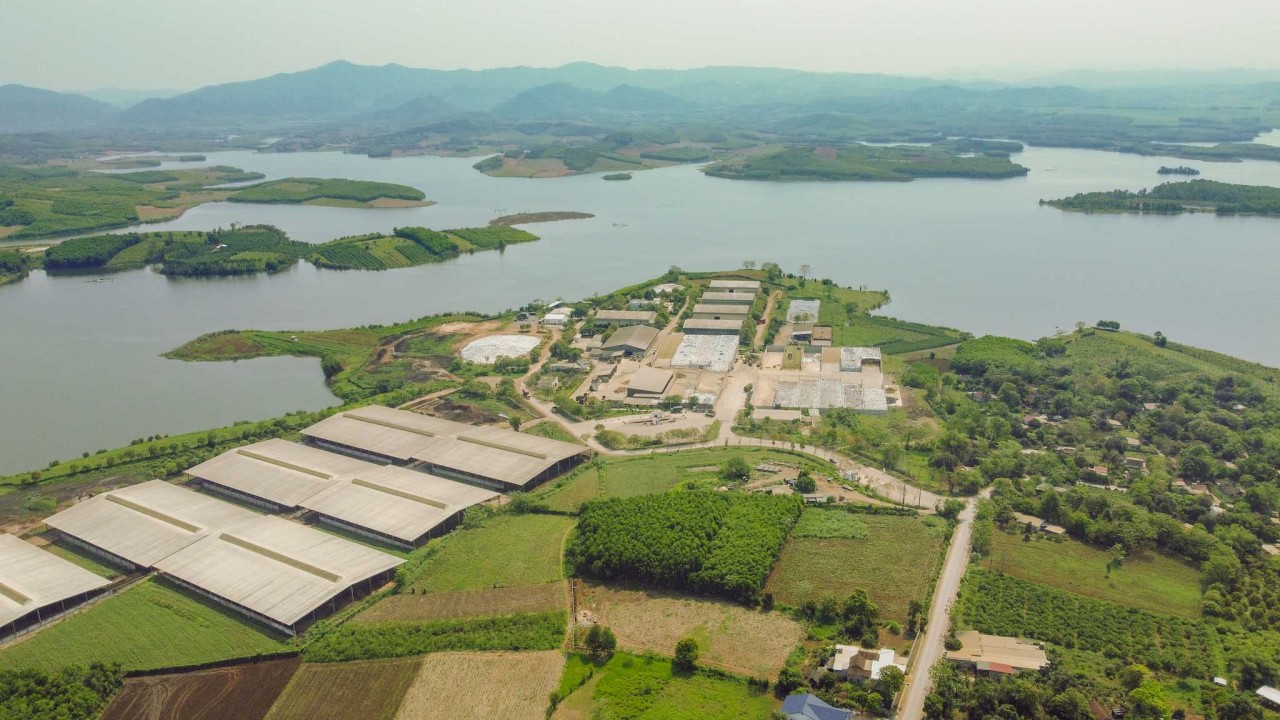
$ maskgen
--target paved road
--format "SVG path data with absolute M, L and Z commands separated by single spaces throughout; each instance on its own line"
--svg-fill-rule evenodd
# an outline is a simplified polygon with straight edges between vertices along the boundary
M 911 666 L 899 708 L 898 720 L 921 720 L 923 716 L 923 704 L 931 685 L 930 670 L 942 657 L 944 640 L 950 629 L 950 614 L 969 560 L 971 530 L 977 500 L 970 500 L 966 508 L 961 514 L 945 559 L 933 597 L 925 633 L 912 645 Z

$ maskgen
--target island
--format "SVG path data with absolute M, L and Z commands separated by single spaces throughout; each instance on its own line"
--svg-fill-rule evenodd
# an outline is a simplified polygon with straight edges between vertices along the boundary
M 789 146 L 770 152 L 740 156 L 718 162 L 703 168 L 703 172 L 712 177 L 742 180 L 790 181 L 885 181 L 908 182 L 918 178 L 941 177 L 996 179 L 1018 177 L 1028 174 L 1028 168 L 1010 161 L 1009 155 L 1022 149 L 1019 143 L 995 141 L 962 140 L 941 142 L 926 146 L 874 146 L 854 144 L 844 146 L 820 145 Z
M 491 220 L 489 224 L 493 226 L 507 226 L 567 220 L 593 218 L 595 214 L 573 211 L 548 211 L 544 212 L 536 212 L 520 213 L 502 216 Z
M 1132 191 L 1118 190 L 1083 193 L 1055 200 L 1041 200 L 1040 204 L 1068 211 L 1090 213 L 1177 214 L 1187 212 L 1211 212 L 1220 215 L 1251 215 L 1280 217 L 1280 188 L 1274 187 L 1224 183 L 1208 180 L 1164 183 L 1149 190 Z
M 317 245 L 292 240 L 282 231 L 270 225 L 251 225 L 205 232 L 175 231 L 99 235 L 71 239 L 50 247 L 40 256 L 23 256 L 16 253 L 0 253 L 0 278 L 21 279 L 26 271 L 41 264 L 48 272 L 112 272 L 156 265 L 161 273 L 172 277 L 231 275 L 280 272 L 304 260 L 320 268 L 348 270 L 382 270 L 441 262 L 466 254 L 492 250 L 502 251 L 509 245 L 537 241 L 538 235 L 502 225 L 437 231 L 419 227 L 398 227 L 390 234 L 379 233 L 341 238 Z
M 627 181 L 632 179 L 632 174 L 628 173 L 613 173 L 602 176 L 602 179 L 606 181 Z
M 227 197 L 230 202 L 277 204 L 295 204 L 369 208 L 390 208 L 423 207 L 434 203 L 425 200 L 425 194 L 416 188 L 392 183 L 338 179 L 298 178 L 287 178 L 242 188 Z
M 1176 175 L 1197 176 L 1201 174 L 1199 170 L 1186 166 L 1180 166 L 1174 167 L 1162 166 L 1158 169 L 1157 174 L 1162 175 Z

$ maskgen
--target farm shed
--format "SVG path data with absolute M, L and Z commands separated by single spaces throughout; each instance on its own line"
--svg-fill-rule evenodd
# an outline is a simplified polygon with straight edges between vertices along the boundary
M 947 659 L 962 665 L 970 666 L 982 672 L 990 672 L 1004 674 L 1015 674 L 1023 670 L 1038 670 L 1048 665 L 1049 661 L 1044 651 L 1038 644 L 1015 638 L 983 634 L 975 631 L 968 631 L 957 634 L 962 646 L 960 650 L 948 651 L 946 655 Z
M 658 335 L 660 331 L 647 325 L 632 325 L 620 329 L 600 345 L 599 354 L 602 359 L 609 359 L 615 357 L 629 357 L 635 355 L 642 355 L 647 352 Z
M 249 510 L 161 480 L 152 481 L 103 493 L 47 518 L 45 523 L 74 544 L 124 567 L 149 569 L 161 560 L 195 542 L 210 533 L 251 522 L 261 516 Z
M 389 581 L 402 559 L 276 516 L 258 516 L 254 521 L 209 534 L 157 563 L 155 568 L 178 583 L 285 633 L 294 634 L 304 625 L 336 609 L 344 601 L 351 600 Z
M 662 370 L 649 367 L 643 367 L 634 374 L 627 388 L 627 396 L 631 397 L 656 399 L 661 397 L 667 390 L 674 376 L 673 372 L 669 370 Z
M 371 463 L 280 439 L 271 439 L 225 452 L 185 472 L 209 490 L 274 511 L 298 509 L 302 501 L 333 485 L 338 477 L 362 471 L 370 467 Z
M 733 319 L 740 323 L 746 320 L 750 308 L 746 305 L 698 303 L 694 306 L 691 318 L 701 320 L 706 319 L 710 320 Z
M 741 331 L 745 317 L 737 319 L 690 319 L 685 321 L 683 329 L 686 334 L 707 334 L 738 335 Z
M 759 281 L 745 280 L 719 279 L 714 279 L 709 282 L 708 287 L 711 292 L 744 293 L 750 295 L 756 294 L 761 288 L 761 284 Z
M 593 325 L 600 326 L 616 325 L 622 327 L 653 322 L 656 317 L 656 313 L 652 311 L 612 310 L 600 310 L 595 314 Z
M 335 525 L 352 532 L 408 549 L 419 547 L 430 538 L 439 536 L 457 527 L 467 507 L 497 498 L 498 493 L 440 477 L 395 466 L 371 466 L 302 501 L 301 506 L 316 515 L 321 523 Z
M 567 471 L 583 460 L 589 450 L 582 446 L 502 429 L 470 425 L 375 405 L 335 414 L 301 431 L 307 441 L 317 446 L 380 462 L 388 462 L 501 491 L 528 489 Z
M 110 585 L 110 581 L 10 534 L 0 534 L 0 637 L 7 637 L 61 615 L 65 611 L 88 599 Z
M 724 304 L 750 306 L 754 303 L 754 295 L 750 293 L 736 292 L 727 292 L 709 291 L 701 294 L 700 301 L 707 304 Z

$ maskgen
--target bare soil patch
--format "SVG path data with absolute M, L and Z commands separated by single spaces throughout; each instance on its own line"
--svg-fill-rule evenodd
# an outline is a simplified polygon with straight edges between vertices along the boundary
M 301 658 L 288 658 L 199 671 L 133 678 L 126 681 L 122 689 L 105 712 L 101 720 L 263 720 L 300 666 Z
M 544 720 L 549 694 L 557 687 L 566 662 L 562 653 L 555 651 L 538 652 L 499 652 L 489 653 L 467 652 L 436 653 L 425 657 L 416 678 L 406 694 L 395 720 L 452 720 L 456 718 L 501 718 L 505 720 Z
M 567 609 L 568 600 L 566 582 L 560 581 L 541 585 L 390 596 L 354 618 L 352 622 L 425 621 L 469 617 L 545 612 Z

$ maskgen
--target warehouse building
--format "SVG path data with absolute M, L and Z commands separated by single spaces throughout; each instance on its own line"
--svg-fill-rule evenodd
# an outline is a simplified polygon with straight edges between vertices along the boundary
M 632 398 L 656 400 L 661 398 L 667 391 L 675 374 L 669 370 L 662 370 L 649 367 L 641 367 L 633 376 L 628 385 L 626 393 L 628 398 Z
M 598 350 L 599 357 L 606 360 L 621 357 L 630 357 L 644 355 L 649 349 L 659 334 L 660 330 L 646 325 L 633 325 L 618 330 L 607 340 L 602 343 Z
M 754 302 L 755 298 L 754 294 L 738 292 L 738 293 L 731 292 L 707 291 L 702 294 L 700 298 L 700 303 L 713 304 L 723 304 L 751 306 Z
M 713 292 L 736 293 L 743 293 L 753 296 L 761 290 L 761 283 L 758 281 L 744 280 L 714 279 L 709 282 L 708 287 L 709 291 Z
M 45 523 L 72 544 L 122 567 L 130 569 L 147 569 L 212 532 L 251 522 L 261 516 L 249 510 L 161 480 L 153 480 L 145 483 L 109 491 L 77 504 L 47 519 Z
M 110 581 L 12 535 L 0 533 L 0 638 L 12 637 L 22 631 L 45 623 L 97 594 L 110 585 Z
M 582 446 L 503 429 L 470 425 L 375 405 L 335 414 L 303 430 L 304 439 L 313 445 L 377 462 L 395 464 L 500 491 L 527 490 L 569 470 L 585 459 L 588 449 Z
M 737 319 L 690 319 L 685 321 L 683 327 L 685 334 L 706 334 L 737 335 L 742 331 L 744 317 Z
M 641 324 L 652 323 L 656 317 L 656 313 L 652 311 L 624 310 L 600 310 L 596 314 L 592 323 L 596 326 L 604 326 L 615 325 L 619 327 Z
M 179 584 L 269 626 L 291 635 L 320 617 L 390 581 L 402 559 L 276 516 L 257 516 L 253 521 L 203 535 L 199 540 L 156 563 L 156 569 Z
M 497 498 L 497 493 L 433 475 L 394 466 L 381 465 L 305 445 L 274 439 L 231 450 L 188 471 L 205 489 L 275 511 L 307 510 L 310 518 L 379 541 L 411 549 L 458 526 L 465 508 Z
M 736 319 L 740 322 L 745 321 L 750 309 L 749 305 L 719 304 L 700 303 L 694 306 L 691 318 L 696 319 L 710 319 L 714 320 L 727 319 Z

